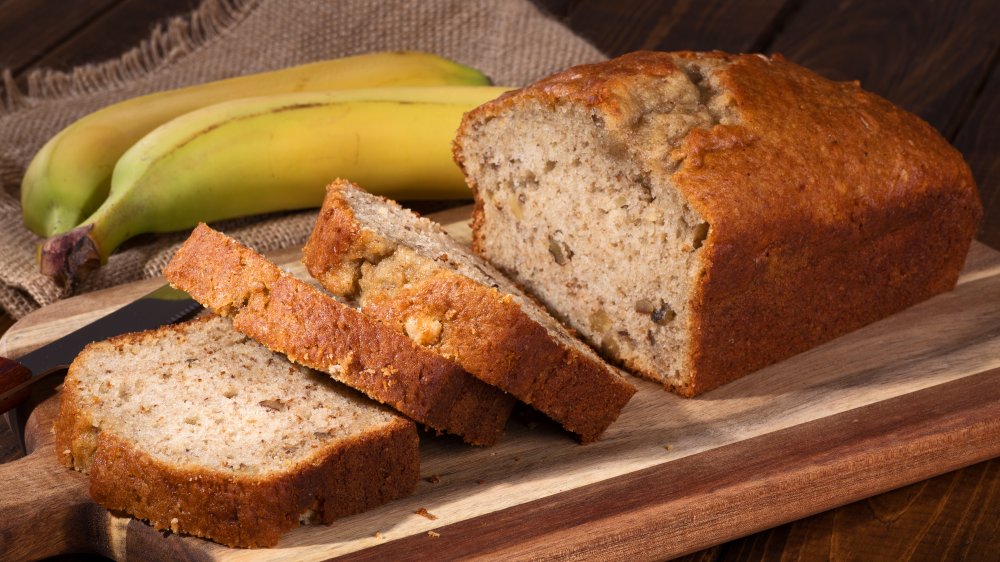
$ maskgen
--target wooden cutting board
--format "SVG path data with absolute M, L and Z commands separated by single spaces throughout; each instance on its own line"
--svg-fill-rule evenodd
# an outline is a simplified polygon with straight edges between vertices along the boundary
M 201 539 L 158 532 L 142 522 L 104 510 L 88 499 L 85 477 L 56 465 L 50 432 L 57 396 L 37 407 L 29 423 L 30 455 L 0 467 L 0 559 L 17 560 L 69 552 L 94 551 L 118 559 L 287 560 L 487 557 L 505 559 L 587 557 L 605 559 L 663 559 L 693 551 L 1000 455 L 1000 253 L 974 242 L 957 289 L 695 399 L 681 399 L 648 382 L 634 379 L 639 391 L 600 441 L 583 447 L 552 424 L 529 412 L 512 418 L 500 443 L 489 449 L 464 446 L 456 439 L 421 436 L 422 478 L 414 495 L 327 526 L 302 527 L 288 534 L 275 549 L 249 550 L 229 549 Z M 122 305 L 163 283 L 152 280 L 67 299 L 22 318 L 0 341 L 0 356 L 17 357 Z M 467 209 L 438 216 L 458 236 L 468 239 Z M 297 274 L 305 274 L 294 252 L 272 257 Z M 424 507 L 436 520 L 414 513 Z

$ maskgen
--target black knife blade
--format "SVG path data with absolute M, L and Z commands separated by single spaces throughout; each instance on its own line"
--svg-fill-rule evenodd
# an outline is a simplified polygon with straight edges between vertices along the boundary
M 203 308 L 184 292 L 165 285 L 154 291 L 91 323 L 45 345 L 17 359 L 0 358 L 0 389 L 4 389 L 0 396 L 0 412 L 8 413 L 28 399 L 31 389 L 37 387 L 42 380 L 61 377 L 74 358 L 87 344 L 125 333 L 145 330 L 180 321 L 193 316 Z M 23 428 L 27 412 L 15 412 L 6 417 L 24 451 Z

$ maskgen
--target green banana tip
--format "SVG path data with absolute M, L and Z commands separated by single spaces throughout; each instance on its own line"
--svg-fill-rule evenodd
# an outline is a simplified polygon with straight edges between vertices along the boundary
M 65 233 L 48 238 L 42 244 L 38 255 L 41 272 L 65 288 L 70 288 L 101 264 L 101 259 L 96 242 L 91 235 L 94 225 L 90 224 L 77 227 Z

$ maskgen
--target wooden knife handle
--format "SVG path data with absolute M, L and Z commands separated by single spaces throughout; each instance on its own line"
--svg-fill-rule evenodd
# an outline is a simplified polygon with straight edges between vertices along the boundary
M 0 357 L 0 396 L 31 378 L 32 374 L 30 370 L 14 360 Z M 0 413 L 5 412 L 17 406 L 26 400 L 30 394 L 30 389 L 26 388 L 14 396 L 4 400 L 0 400 Z

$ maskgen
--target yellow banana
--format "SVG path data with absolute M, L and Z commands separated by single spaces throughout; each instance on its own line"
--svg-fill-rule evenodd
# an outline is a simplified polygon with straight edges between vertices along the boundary
M 106 260 L 109 254 L 126 239 L 141 233 L 181 230 L 205 222 L 261 213 L 320 206 L 326 185 L 337 177 L 348 178 L 379 194 L 402 199 L 469 197 L 462 173 L 451 158 L 451 144 L 463 113 L 502 94 L 504 87 L 438 87 L 392 88 L 278 95 L 225 102 L 188 113 L 155 129 L 125 153 L 116 165 L 108 198 L 81 226 L 45 241 L 40 259 L 43 273 L 69 284 Z
M 138 140 L 158 126 L 180 115 L 199 108 L 233 99 L 284 93 L 379 87 L 454 85 L 486 85 L 489 80 L 478 71 L 435 55 L 417 52 L 384 52 L 348 57 L 230 79 L 139 97 L 106 107 L 75 122 L 56 135 L 39 151 L 30 164 L 22 182 L 22 208 L 26 227 L 42 237 L 64 232 L 77 225 L 97 208 L 107 196 L 112 170 L 119 157 Z

